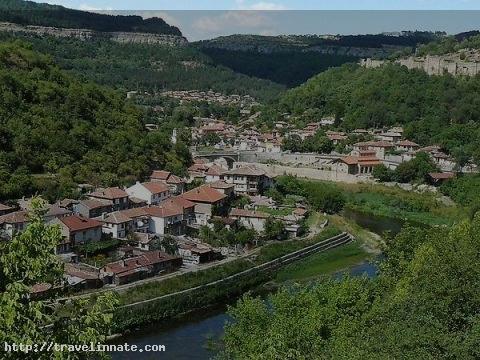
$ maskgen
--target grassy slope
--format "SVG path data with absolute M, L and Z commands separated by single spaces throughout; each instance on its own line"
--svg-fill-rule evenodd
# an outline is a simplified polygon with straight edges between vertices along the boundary
M 358 241 L 327 251 L 323 253 L 318 253 L 299 261 L 289 265 L 284 268 L 277 273 L 276 280 L 280 282 L 291 280 L 304 280 L 333 273 L 364 261 L 369 255 Z

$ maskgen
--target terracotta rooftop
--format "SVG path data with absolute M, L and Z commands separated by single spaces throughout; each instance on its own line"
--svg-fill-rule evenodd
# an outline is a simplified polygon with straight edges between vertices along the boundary
M 12 207 L 8 206 L 1 203 L 0 204 L 0 211 L 8 211 L 12 209 L 14 208 Z
M 13 224 L 19 223 L 23 223 L 28 221 L 28 212 L 24 210 L 20 210 L 20 211 L 13 212 L 2 216 L 0 216 L 0 224 L 6 223 Z
M 242 166 L 228 171 L 223 174 L 226 175 L 234 175 L 253 176 L 260 176 L 265 175 L 265 171 L 262 170 L 252 166 Z
M 184 197 L 183 198 L 193 202 L 208 203 L 213 204 L 218 202 L 226 198 L 226 195 L 206 185 L 201 186 L 186 192 L 180 196 Z
M 127 215 L 124 211 L 114 211 L 116 212 L 109 213 L 99 217 L 95 218 L 95 219 L 100 221 L 104 223 L 117 224 L 128 222 L 132 220 L 132 218 L 128 216 Z
M 144 182 L 146 183 L 142 183 L 142 184 L 147 190 L 153 194 L 157 194 L 161 193 L 166 192 L 170 189 L 165 184 L 156 182 Z
M 218 176 L 224 173 L 225 171 L 224 169 L 219 166 L 214 164 L 215 165 L 210 166 L 206 172 L 206 175 Z
M 176 259 L 179 257 L 174 257 L 160 251 L 156 250 L 147 252 L 141 255 L 110 263 L 104 266 L 104 271 L 109 272 L 119 275 L 123 274 L 124 275 L 130 274 L 136 271 L 140 271 L 144 268 L 159 263 Z
M 75 232 L 103 226 L 100 221 L 83 217 L 76 215 L 73 215 L 65 217 L 59 219 L 71 232 Z
M 91 199 L 80 200 L 80 204 L 83 204 L 86 208 L 91 209 L 95 209 L 103 207 L 112 206 L 113 204 L 113 202 L 111 200 Z
M 223 180 L 217 180 L 217 181 L 210 183 L 207 185 L 215 189 L 226 189 L 233 188 L 236 186 L 233 184 L 228 183 Z
M 117 187 L 109 187 L 111 188 L 100 189 L 88 195 L 95 198 L 98 198 L 107 199 L 111 200 L 123 198 L 128 197 L 128 195 L 124 190 Z
M 171 172 L 162 170 L 154 170 L 151 175 L 151 179 L 161 180 L 165 180 L 166 181 L 171 174 Z
M 153 206 L 144 208 L 145 212 L 149 215 L 154 217 L 158 217 L 162 218 L 174 216 L 183 214 L 183 207 L 178 206 L 174 204 L 166 204 L 158 206 Z
M 408 146 L 415 147 L 419 147 L 419 145 L 409 140 L 402 140 L 397 143 L 397 145 L 402 146 Z
M 433 179 L 438 180 L 442 180 L 451 179 L 455 177 L 455 174 L 450 172 L 440 173 L 435 173 L 434 172 L 427 174 Z

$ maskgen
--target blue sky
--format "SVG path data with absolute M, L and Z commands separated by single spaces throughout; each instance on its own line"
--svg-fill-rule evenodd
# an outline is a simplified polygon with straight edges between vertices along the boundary
M 170 24 L 177 26 L 190 41 L 202 40 L 230 34 L 255 34 L 268 35 L 291 34 L 367 34 L 408 30 L 444 31 L 451 34 L 472 30 L 480 30 L 480 0 L 327 0 L 170 0 L 47 0 L 47 2 L 77 9 L 118 14 L 134 14 L 146 17 L 161 17 Z
M 219 0 L 42 0 L 34 0 L 38 2 L 45 2 L 57 4 L 68 7 L 89 10 L 97 9 L 110 10 L 286 10 L 408 10 L 480 10 L 480 0 L 333 0 Z

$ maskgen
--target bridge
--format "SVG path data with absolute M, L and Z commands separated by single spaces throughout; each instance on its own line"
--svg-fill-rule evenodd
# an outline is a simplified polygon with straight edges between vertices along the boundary
M 192 151 L 192 157 L 195 159 L 205 159 L 209 161 L 210 162 L 212 162 L 219 159 L 224 159 L 228 165 L 229 169 L 233 168 L 233 163 L 241 161 L 240 160 L 240 153 L 238 152 L 209 152 L 201 153 L 203 152 Z

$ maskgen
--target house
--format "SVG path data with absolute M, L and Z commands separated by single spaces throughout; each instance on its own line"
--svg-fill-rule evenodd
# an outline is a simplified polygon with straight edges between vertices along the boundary
M 383 132 L 385 133 L 381 133 L 375 136 L 379 141 L 383 141 L 395 143 L 400 141 L 402 138 L 402 133 L 396 132 Z
M 117 187 L 109 187 L 111 188 L 99 189 L 96 191 L 89 194 L 88 195 L 89 198 L 94 199 L 111 201 L 112 205 L 113 211 L 123 210 L 129 208 L 129 203 L 128 194 L 124 190 Z
M 271 216 L 268 214 L 263 212 L 252 210 L 234 208 L 230 212 L 229 216 L 234 219 L 236 219 L 239 223 L 248 228 L 251 228 L 258 232 L 264 232 L 266 220 Z
M 336 145 L 342 141 L 343 141 L 349 138 L 348 137 L 345 133 L 341 132 L 327 131 L 326 134 L 327 138 L 332 141 L 334 145 Z
M 154 170 L 150 177 L 150 182 L 159 182 L 164 184 L 168 186 L 171 194 L 180 194 L 184 191 L 185 181 L 168 171 L 160 170 Z
M 203 185 L 182 194 L 181 197 L 195 204 L 194 208 L 196 223 L 202 225 L 207 225 L 208 220 L 213 216 L 214 211 L 214 207 L 222 206 L 227 196 L 221 192 L 217 190 L 206 185 Z
M 0 216 L 0 229 L 1 233 L 0 236 L 7 239 L 11 239 L 14 235 L 20 233 L 26 229 L 28 225 L 29 221 L 28 216 L 30 210 L 25 209 L 17 211 L 8 213 L 4 215 Z M 44 213 L 43 218 L 45 222 L 49 222 L 54 219 L 68 216 L 72 213 L 65 209 L 61 208 L 57 205 L 47 205 Z M 24 202 L 23 204 L 26 208 L 30 209 L 30 205 L 26 206 Z
M 74 205 L 74 213 L 75 213 L 87 218 L 94 218 L 100 216 L 104 213 L 108 213 L 113 211 L 113 203 L 111 200 L 97 199 L 86 199 L 78 202 L 78 204 Z
M 385 141 L 369 141 L 365 142 L 360 142 L 353 145 L 352 155 L 356 155 L 358 156 L 361 151 L 375 151 L 375 156 L 380 159 L 384 159 L 387 151 L 392 149 L 396 146 L 393 143 Z
M 168 234 L 178 235 L 184 233 L 185 229 L 185 225 L 183 221 L 183 208 L 176 206 L 166 204 L 168 205 L 153 206 L 144 208 L 145 213 L 149 215 L 151 220 L 150 225 L 149 232 L 161 235 Z
M 214 164 L 213 165 L 209 167 L 207 171 L 205 173 L 206 179 L 205 177 L 205 182 L 208 183 L 214 182 L 220 180 L 222 175 L 225 171 L 225 169 L 224 169 L 218 165 Z
M 88 243 L 100 241 L 102 236 L 102 224 L 100 221 L 75 215 L 65 217 L 57 218 L 51 221 L 51 224 L 58 224 L 64 239 L 58 250 L 59 253 L 70 251 L 71 247 Z
M 398 151 L 406 152 L 413 151 L 417 150 L 420 146 L 417 144 L 411 141 L 407 140 L 403 140 L 398 142 L 395 144 L 395 149 Z
M 228 197 L 233 197 L 234 195 L 234 191 L 235 185 L 230 183 L 228 183 L 223 180 L 219 180 L 208 184 L 208 186 L 224 194 Z
M 150 222 L 151 220 L 149 215 L 144 211 L 144 207 L 140 208 L 133 208 L 121 211 L 123 215 L 131 219 L 132 219 L 131 230 L 132 232 L 141 233 L 148 233 L 150 228 Z
M 147 250 L 152 250 L 151 246 L 159 240 L 159 236 L 155 234 L 145 233 L 140 233 L 136 232 L 132 234 L 134 235 L 134 237 L 138 242 L 137 246 L 139 249 L 149 251 Z
M 25 230 L 28 225 L 28 212 L 25 210 L 21 210 L 13 212 L 0 216 L 0 228 L 2 233 L 1 237 L 8 239 L 11 239 L 15 234 L 20 233 Z
M 108 234 L 117 239 L 122 239 L 126 238 L 129 232 L 133 230 L 134 226 L 134 220 L 130 217 L 123 211 L 116 211 L 111 213 L 105 213 L 99 217 L 95 219 L 102 223 L 102 231 L 104 234 Z
M 77 291 L 90 289 L 94 289 L 103 286 L 103 282 L 99 278 L 99 272 L 92 269 L 83 264 L 78 264 L 66 263 L 64 266 L 64 273 L 68 286 L 73 289 Z
M 236 185 L 235 186 L 234 190 L 237 195 L 256 195 L 262 192 L 270 186 L 273 180 L 264 173 L 266 172 L 251 165 L 243 165 L 228 171 L 223 174 L 223 180 L 228 183 Z
M 439 173 L 433 172 L 428 174 L 428 178 L 430 183 L 433 185 L 440 185 L 446 181 L 455 178 L 455 173 L 451 172 L 441 172 Z
M 138 198 L 146 201 L 148 205 L 157 205 L 161 202 L 166 199 L 170 196 L 170 192 L 169 188 L 166 184 L 159 182 L 147 182 L 141 183 L 137 181 L 134 185 L 126 189 L 126 191 L 130 196 Z
M 199 264 L 209 262 L 220 258 L 220 253 L 215 251 L 208 245 L 194 242 L 186 242 L 178 244 L 178 254 L 183 258 L 183 263 L 188 264 Z
M 147 206 L 147 201 L 145 200 L 134 197 L 129 197 L 130 203 L 130 208 L 137 208 Z
M 367 175 L 372 173 L 374 168 L 380 165 L 381 161 L 375 156 L 373 151 L 360 151 L 360 156 L 347 156 L 334 160 L 334 163 L 337 164 L 337 171 L 353 175 Z
M 0 216 L 1 216 L 14 211 L 15 209 L 16 208 L 0 203 Z
M 107 264 L 100 271 L 100 277 L 107 283 L 118 285 L 120 285 L 141 279 L 176 270 L 182 265 L 182 259 L 176 256 L 172 256 L 157 250 L 145 252 L 138 250 L 133 257 L 128 258 Z

